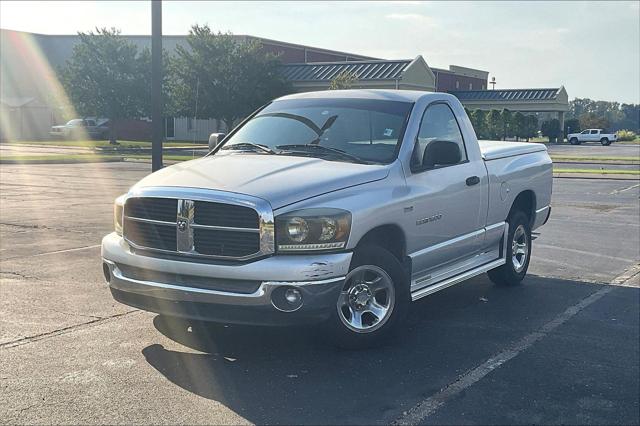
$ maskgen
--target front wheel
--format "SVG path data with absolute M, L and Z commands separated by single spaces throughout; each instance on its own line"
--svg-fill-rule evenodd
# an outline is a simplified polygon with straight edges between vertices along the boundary
M 401 265 L 394 255 L 379 246 L 366 246 L 356 250 L 349 272 L 338 297 L 334 311 L 327 324 L 330 339 L 338 346 L 349 349 L 360 349 L 378 345 L 388 338 L 394 335 L 406 314 L 410 300 L 409 284 Z
M 608 138 L 603 138 L 600 140 L 601 144 L 601 145 L 606 146 L 610 145 L 611 143 Z
M 527 215 L 520 211 L 515 211 L 508 220 L 509 228 L 507 239 L 507 253 L 505 254 L 506 260 L 505 264 L 488 272 L 489 277 L 491 281 L 498 285 L 514 286 L 520 284 L 525 276 L 529 265 L 531 253 L 531 231 Z
M 571 145 L 579 145 L 580 143 L 578 139 L 576 138 L 571 138 L 569 142 L 570 142 Z

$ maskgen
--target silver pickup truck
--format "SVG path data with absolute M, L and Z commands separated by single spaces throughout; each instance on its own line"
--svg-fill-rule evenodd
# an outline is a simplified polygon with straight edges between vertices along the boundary
M 167 167 L 142 179 L 115 202 L 115 231 L 102 240 L 103 271 L 114 298 L 122 303 L 164 315 L 215 322 L 273 325 L 318 322 L 341 347 L 370 346 L 395 333 L 411 302 L 483 273 L 497 284 L 516 285 L 524 279 L 531 256 L 531 232 L 549 219 L 552 184 L 552 163 L 543 144 L 488 141 L 479 142 L 461 103 L 449 94 L 412 91 L 347 90 L 296 94 L 276 99 L 250 116 L 205 157 Z

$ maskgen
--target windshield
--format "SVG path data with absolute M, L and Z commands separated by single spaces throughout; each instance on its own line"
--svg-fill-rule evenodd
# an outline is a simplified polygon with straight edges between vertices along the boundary
M 240 149 L 260 153 L 312 156 L 334 161 L 344 161 L 374 163 L 390 163 L 396 158 L 396 148 L 400 142 L 405 122 L 413 104 L 405 102 L 361 99 L 303 99 L 276 101 L 267 106 L 229 138 L 222 149 Z M 267 149 L 256 149 L 255 144 Z

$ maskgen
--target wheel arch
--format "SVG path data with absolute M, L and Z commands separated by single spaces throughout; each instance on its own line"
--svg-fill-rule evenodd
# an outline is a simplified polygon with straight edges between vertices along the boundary
M 514 200 L 509 211 L 508 216 L 509 217 L 516 211 L 521 211 L 526 214 L 529 219 L 530 226 L 532 226 L 535 220 L 536 204 L 536 196 L 533 190 L 527 189 L 519 193 Z
M 367 244 L 372 244 L 377 245 L 387 250 L 395 256 L 400 263 L 404 263 L 406 259 L 406 237 L 404 232 L 400 226 L 396 224 L 383 224 L 375 227 L 364 234 L 357 243 L 356 248 L 361 247 Z

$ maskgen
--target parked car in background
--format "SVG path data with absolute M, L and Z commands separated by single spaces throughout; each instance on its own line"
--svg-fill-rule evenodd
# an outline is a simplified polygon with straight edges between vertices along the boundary
M 574 145 L 578 145 L 584 142 L 600 142 L 603 146 L 607 146 L 616 141 L 617 139 L 617 134 L 613 133 L 609 133 L 603 129 L 586 129 L 579 133 L 572 133 L 567 135 L 567 138 L 570 144 Z
M 83 139 L 87 138 L 96 139 L 104 139 L 108 138 L 109 132 L 109 122 L 105 119 L 86 119 L 73 119 L 69 121 L 64 125 L 52 126 L 50 133 L 51 136 L 64 139 Z
M 461 102 L 450 94 L 400 90 L 341 90 L 290 95 L 273 101 L 253 115 L 223 139 L 212 138 L 216 148 L 204 158 L 167 167 L 144 178 L 115 201 L 115 231 L 102 240 L 103 272 L 115 299 L 125 304 L 170 316 L 221 322 L 267 325 L 299 324 L 305 321 L 324 323 L 338 344 L 349 347 L 368 346 L 397 332 L 411 302 L 486 272 L 499 285 L 518 285 L 525 277 L 531 256 L 531 232 L 546 223 L 551 211 L 552 163 L 543 144 L 478 140 Z

